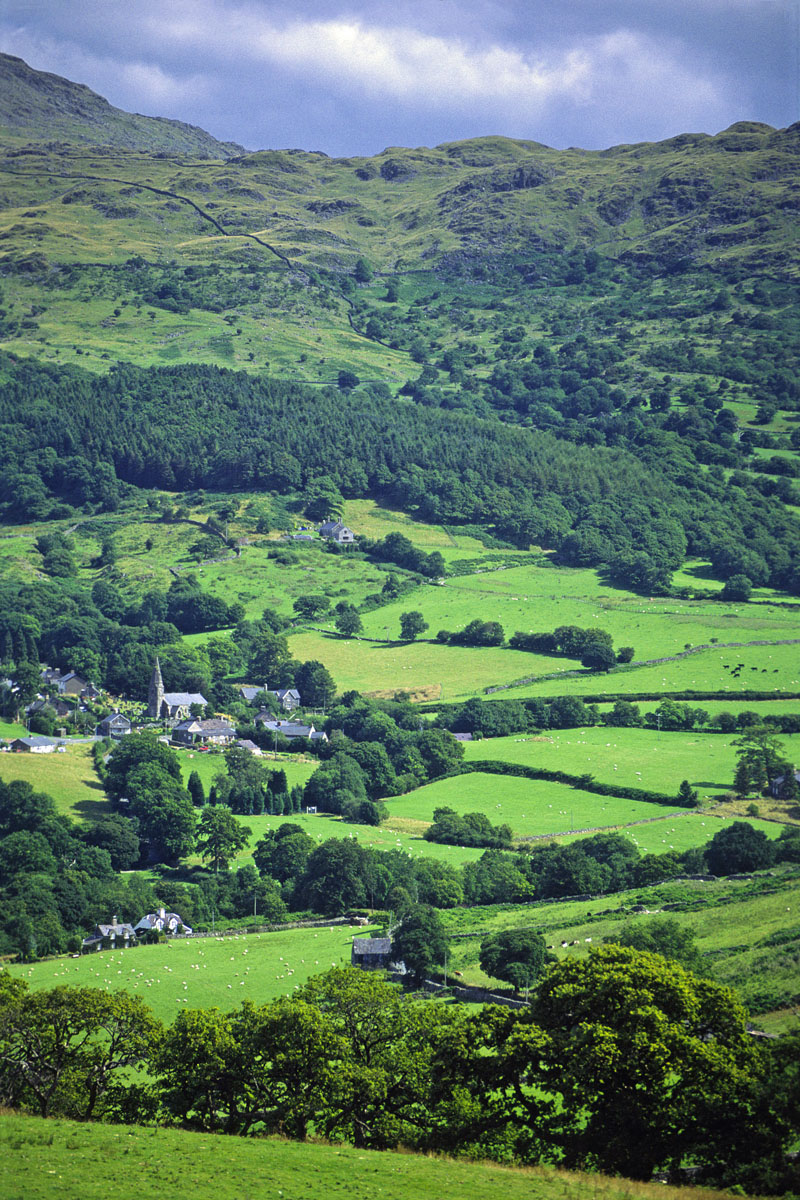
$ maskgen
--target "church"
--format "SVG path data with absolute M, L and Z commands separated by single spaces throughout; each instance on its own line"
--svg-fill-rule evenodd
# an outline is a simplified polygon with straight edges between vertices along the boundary
M 180 720 L 187 718 L 190 714 L 191 705 L 200 705 L 205 708 L 208 702 L 202 694 L 185 692 L 169 693 L 165 692 L 158 657 L 155 664 L 148 691 L 147 716 L 155 719 Z

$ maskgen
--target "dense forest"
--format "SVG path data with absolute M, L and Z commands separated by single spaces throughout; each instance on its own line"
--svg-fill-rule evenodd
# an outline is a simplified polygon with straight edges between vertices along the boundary
M 562 561 L 580 565 L 606 565 L 617 580 L 652 591 L 668 586 L 671 571 L 689 554 L 710 556 L 724 579 L 739 574 L 798 593 L 798 526 L 781 498 L 766 494 L 750 476 L 727 475 L 720 467 L 704 469 L 692 454 L 692 443 L 659 411 L 624 419 L 606 445 L 569 441 L 569 430 L 514 429 L 468 412 L 452 413 L 417 403 L 334 389 L 314 389 L 207 367 L 178 367 L 144 370 L 122 365 L 104 376 L 5 360 L 0 408 L 2 456 L 15 466 L 4 475 L 1 496 L 8 518 L 27 519 L 66 515 L 84 504 L 114 510 L 128 486 L 174 490 L 243 488 L 282 491 L 310 488 L 319 477 L 333 477 L 344 496 L 375 495 L 435 522 L 484 525 L 522 546 L 533 542 L 556 549 Z

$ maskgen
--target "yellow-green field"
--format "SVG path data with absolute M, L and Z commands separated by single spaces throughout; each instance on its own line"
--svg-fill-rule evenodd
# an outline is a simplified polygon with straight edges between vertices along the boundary
M 581 729 L 555 730 L 548 734 L 486 739 L 465 743 L 465 761 L 488 759 L 516 763 L 579 775 L 588 773 L 605 782 L 677 795 L 681 780 L 688 779 L 704 798 L 727 791 L 732 787 L 736 761 L 735 736 L 633 728 L 590 727 Z M 800 734 L 781 738 L 788 755 L 800 758 Z
M 479 773 L 439 780 L 406 795 L 389 800 L 390 824 L 399 819 L 429 824 L 437 807 L 449 807 L 459 813 L 484 812 L 493 824 L 508 824 L 517 839 L 552 837 L 558 841 L 572 841 L 592 831 L 617 830 L 631 838 L 640 853 L 663 853 L 673 849 L 679 852 L 703 845 L 735 818 L 632 800 L 597 795 L 564 785 L 512 777 Z M 783 828 L 780 823 L 760 820 L 748 816 L 747 820 L 772 838 L 777 838 Z M 437 844 L 422 842 L 424 846 L 437 849 Z
M 20 779 L 30 783 L 34 790 L 48 794 L 53 798 L 59 811 L 76 820 L 88 820 L 110 810 L 92 762 L 89 744 L 72 744 L 62 753 L 37 754 L 29 753 L 0 753 L 0 778 L 5 782 Z
M 349 963 L 352 936 L 369 936 L 369 930 L 340 925 L 317 928 L 288 929 L 267 933 L 175 939 L 162 944 L 46 960 L 32 964 L 11 964 L 10 973 L 27 980 L 33 989 L 63 985 L 98 987 L 109 992 L 124 989 L 140 995 L 161 1020 L 170 1021 L 182 1007 L 231 1009 L 246 999 L 259 1004 L 293 992 L 312 975 Z
M 156 1195 L 162 1200 L 275 1200 L 317 1200 L 324 1196 L 349 1196 L 364 1200 L 462 1200 L 466 1195 L 486 1200 L 582 1200 L 590 1193 L 594 1200 L 725 1200 L 731 1193 L 636 1182 L 606 1176 L 569 1173 L 549 1168 L 521 1168 L 388 1151 L 373 1151 L 344 1144 L 287 1141 L 281 1138 L 227 1138 L 159 1127 L 82 1123 L 4 1113 L 0 1118 L 0 1147 L 7 1169 L 0 1177 L 0 1200 L 105 1200 L 112 1195 L 120 1200 L 133 1200 Z

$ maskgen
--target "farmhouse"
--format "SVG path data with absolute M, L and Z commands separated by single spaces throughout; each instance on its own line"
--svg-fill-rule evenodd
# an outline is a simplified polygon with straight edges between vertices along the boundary
M 172 741 L 181 745 L 192 745 L 197 743 L 219 745 L 228 745 L 235 737 L 235 729 L 229 722 L 223 719 L 198 719 L 188 718 L 175 725 L 172 730 Z
M 300 692 L 293 688 L 281 688 L 273 690 L 251 685 L 240 685 L 238 690 L 243 699 L 249 704 L 253 704 L 257 696 L 264 694 L 275 697 L 285 712 L 290 712 L 300 706 L 301 701 Z
M 181 934 L 191 934 L 192 930 L 176 912 L 168 912 L 162 907 L 156 912 L 147 914 L 140 919 L 133 930 L 137 936 L 153 931 L 173 936 Z
M 87 687 L 87 681 L 72 671 L 58 678 L 56 685 L 59 693 L 63 695 L 80 696 Z
M 779 798 L 783 789 L 785 779 L 785 775 L 778 776 L 770 782 L 770 789 L 771 795 L 775 798 Z M 800 770 L 794 770 L 794 777 L 796 782 L 800 785 Z
M 354 938 L 351 947 L 351 965 L 366 970 L 386 969 L 390 966 L 391 950 L 391 938 Z
M 81 944 L 82 952 L 95 951 L 102 949 L 126 948 L 136 943 L 136 932 L 130 923 L 119 923 L 115 914 L 110 924 L 97 924 L 93 933 L 88 937 L 83 939 Z
M 39 735 L 29 735 L 31 736 L 21 737 L 14 739 L 10 742 L 10 749 L 15 752 L 44 753 L 51 753 L 58 747 L 59 743 L 57 739 L 47 737 Z
M 102 693 L 95 685 L 85 680 L 74 671 L 62 673 L 60 669 L 45 666 L 40 669 L 43 686 L 50 688 L 55 688 L 59 694 L 88 699 L 95 699 Z
M 352 530 L 339 521 L 327 521 L 320 526 L 318 531 L 320 536 L 325 539 L 330 540 L 338 544 L 352 544 L 355 540 L 355 536 Z
M 263 753 L 260 747 L 250 739 L 239 739 L 235 742 L 237 746 L 248 751 L 255 756 L 262 757 Z
M 96 732 L 99 737 L 119 738 L 131 733 L 132 729 L 132 724 L 129 718 L 118 712 L 112 712 L 105 717 L 96 727 Z
M 39 713 L 52 714 L 58 718 L 63 718 L 69 715 L 73 710 L 72 706 L 63 699 L 54 698 L 52 699 L 37 699 L 25 708 L 25 713 L 27 717 L 31 717 Z
M 270 713 L 263 710 L 255 717 L 255 723 L 263 726 L 265 730 L 284 736 L 288 739 L 299 738 L 305 738 L 315 741 L 328 741 L 327 734 L 323 731 L 317 731 L 313 724 L 308 725 L 297 722 L 274 719 Z

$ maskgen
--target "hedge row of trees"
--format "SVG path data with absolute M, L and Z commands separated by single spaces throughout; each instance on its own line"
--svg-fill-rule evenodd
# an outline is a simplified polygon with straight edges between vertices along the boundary
M 772 714 L 762 715 L 753 710 L 742 710 L 737 713 L 725 711 L 712 715 L 698 705 L 655 694 L 638 699 L 661 700 L 655 709 L 643 714 L 637 702 L 618 696 L 608 711 L 600 712 L 597 701 L 573 696 L 519 700 L 493 699 L 489 701 L 474 698 L 462 704 L 444 707 L 434 719 L 434 723 L 455 732 L 469 733 L 484 737 L 501 737 L 517 733 L 540 732 L 545 730 L 605 725 L 612 727 L 645 727 L 667 731 L 694 730 L 728 734 L 764 724 L 773 731 L 787 734 L 800 731 L 800 713 Z M 720 698 L 730 701 L 730 692 L 720 694 Z M 598 703 L 608 702 L 612 697 L 602 696 Z M 773 692 L 761 698 L 774 697 Z

